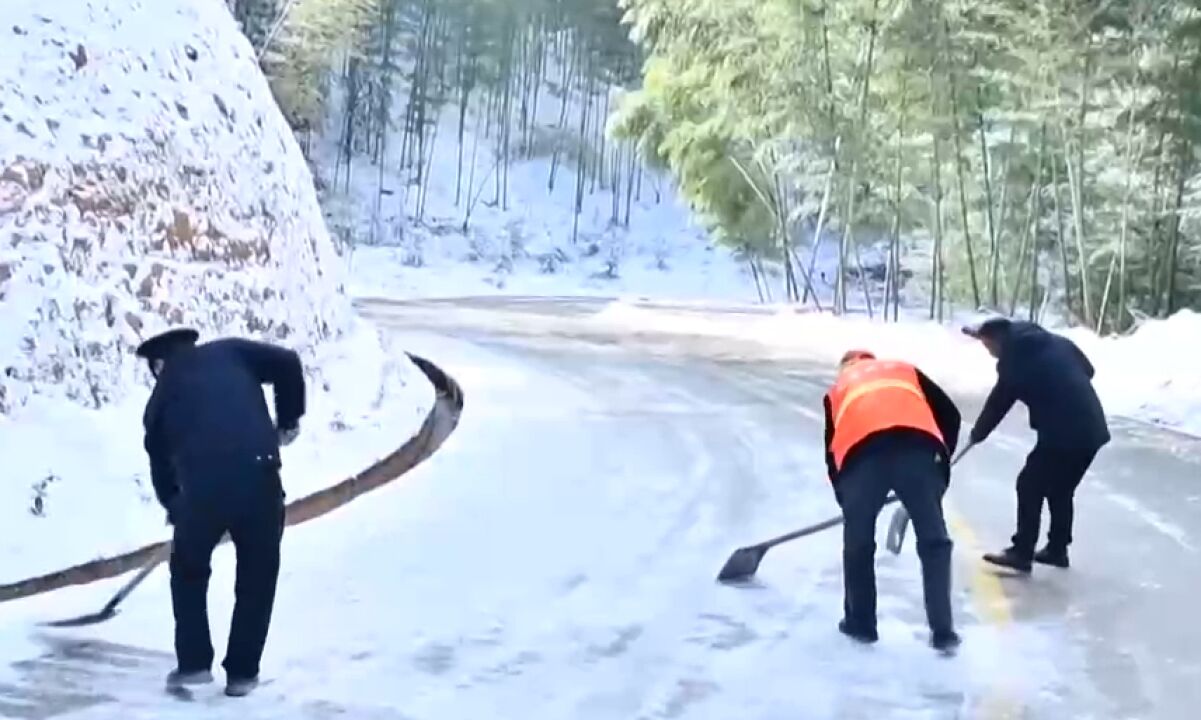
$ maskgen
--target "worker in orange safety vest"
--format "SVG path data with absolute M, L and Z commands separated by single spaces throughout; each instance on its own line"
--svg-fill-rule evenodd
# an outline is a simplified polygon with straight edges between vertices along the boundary
M 876 521 L 890 490 L 895 492 L 911 517 L 922 567 L 926 614 L 931 632 L 931 646 L 943 651 L 953 651 L 961 641 L 954 629 L 950 601 L 952 543 L 947 532 L 941 502 L 949 481 L 949 459 L 955 451 L 961 420 L 957 407 L 940 387 L 914 366 L 900 361 L 876 359 L 870 352 L 854 349 L 843 356 L 836 380 L 824 398 L 826 463 L 830 480 L 844 517 L 844 616 L 838 625 L 841 632 L 858 641 L 872 643 L 878 639 L 876 624 L 876 588 L 874 568 Z

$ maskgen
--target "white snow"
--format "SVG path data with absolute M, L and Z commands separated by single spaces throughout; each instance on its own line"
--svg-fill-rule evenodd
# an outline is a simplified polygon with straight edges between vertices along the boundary
M 766 312 L 698 314 L 695 305 L 687 309 L 647 308 L 624 302 L 613 302 L 592 320 L 600 324 L 640 330 L 735 338 L 760 344 L 766 352 L 829 363 L 831 367 L 847 349 L 862 348 L 917 364 L 948 389 L 963 393 L 986 394 L 995 380 L 995 361 L 979 343 L 961 333 L 963 317 L 951 325 L 905 318 L 899 323 L 777 306 Z M 1134 333 L 1119 337 L 1101 337 L 1082 328 L 1049 328 L 1074 340 L 1089 357 L 1096 369 L 1094 382 L 1107 413 L 1138 419 L 1201 435 L 1201 373 L 1197 372 L 1195 358 L 1201 350 L 1201 314 L 1184 309 L 1167 319 L 1144 321 Z
M 12 581 L 165 537 L 162 513 L 152 498 L 141 441 L 141 413 L 151 379 L 132 351 L 139 341 L 170 326 L 191 325 L 206 338 L 236 335 L 270 340 L 299 351 L 310 374 L 310 409 L 300 442 L 285 452 L 285 485 L 293 496 L 342 479 L 408 440 L 432 403 L 432 388 L 396 347 L 382 345 L 376 331 L 356 319 L 345 291 L 347 263 L 325 228 L 310 172 L 255 63 L 253 52 L 222 1 L 214 0 L 4 0 L 0 5 L 0 456 L 5 462 L 0 491 L 0 581 Z

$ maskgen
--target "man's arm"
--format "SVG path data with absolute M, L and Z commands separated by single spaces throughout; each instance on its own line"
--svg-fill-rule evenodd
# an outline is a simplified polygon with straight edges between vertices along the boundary
M 1004 373 L 999 373 L 997 381 L 989 395 L 970 434 L 970 439 L 973 444 L 983 442 L 992 433 L 1012 407 L 1017 399 L 1016 392 Z
M 824 444 L 825 452 L 825 460 L 827 467 L 828 477 L 832 483 L 836 479 L 837 471 L 834 455 L 832 451 L 832 445 L 834 434 L 833 417 L 830 402 L 828 397 L 823 397 L 823 402 L 825 421 L 825 440 Z
M 962 419 L 959 411 L 956 405 L 940 386 L 919 370 L 917 374 L 919 383 L 933 414 L 949 453 L 953 457 L 957 448 Z
M 160 505 L 170 513 L 171 504 L 179 490 L 170 458 L 169 450 L 162 438 L 153 416 L 153 396 L 144 419 L 145 432 L 143 445 L 149 459 L 152 485 Z
M 260 383 L 272 385 L 274 394 L 277 426 L 282 430 L 297 429 L 300 419 L 305 413 L 306 391 L 303 367 L 298 354 L 291 350 L 266 343 L 233 337 L 225 342 L 251 369 Z

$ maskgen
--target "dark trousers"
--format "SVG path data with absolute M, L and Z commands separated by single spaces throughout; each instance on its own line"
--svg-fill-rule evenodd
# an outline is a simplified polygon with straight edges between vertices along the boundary
M 1033 556 L 1039 533 L 1044 498 L 1050 512 L 1050 526 L 1048 534 L 1048 546 L 1053 550 L 1066 550 L 1072 541 L 1072 529 L 1074 517 L 1074 494 L 1096 455 L 1097 450 L 1053 447 L 1038 443 L 1028 456 L 1026 463 L 1018 476 L 1016 485 L 1017 501 L 1017 528 L 1012 540 L 1014 550 L 1026 559 Z
M 170 560 L 172 597 L 175 622 L 175 646 L 179 670 L 186 672 L 211 669 L 214 657 L 207 612 L 207 598 L 212 553 L 226 531 L 230 534 L 236 553 L 235 605 L 224 666 L 229 678 L 246 679 L 257 677 L 272 613 L 280 564 L 280 549 L 284 524 L 284 501 L 276 469 L 257 468 L 236 479 L 245 481 L 236 492 L 210 498 L 181 495 L 173 507 L 174 541 Z
M 910 515 L 921 563 L 926 614 L 931 631 L 940 632 L 953 630 L 950 594 L 952 543 L 946 528 L 941 503 L 946 487 L 946 469 L 937 459 L 929 443 L 902 437 L 901 441 L 866 446 L 855 454 L 845 471 L 840 474 L 836 493 L 844 514 L 844 617 L 853 628 L 874 632 L 876 625 L 876 589 L 874 562 L 877 519 L 890 490 L 894 491 Z

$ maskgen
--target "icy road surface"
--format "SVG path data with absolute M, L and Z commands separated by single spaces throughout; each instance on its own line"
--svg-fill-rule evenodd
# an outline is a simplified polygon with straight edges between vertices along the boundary
M 129 599 L 122 615 L 98 627 L 51 633 L 33 629 L 33 622 L 98 608 L 116 583 L 58 593 L 0 609 L 0 717 L 126 720 L 132 718 L 334 718 L 414 720 L 563 720 L 913 718 L 1194 718 L 1201 703 L 1201 633 L 1194 612 L 1201 590 L 1201 447 L 1192 440 L 1123 424 L 1081 490 L 1072 570 L 1037 569 L 1029 579 L 1000 578 L 980 566 L 978 553 L 1007 544 L 1013 511 L 1012 484 L 1031 439 L 1020 411 L 957 468 L 947 507 L 956 543 L 955 605 L 965 644 L 957 658 L 941 658 L 927 647 L 913 537 L 900 557 L 888 555 L 879 539 L 880 643 L 866 649 L 836 632 L 841 605 L 840 538 L 836 529 L 772 550 L 752 588 L 723 587 L 712 579 L 733 548 L 838 514 L 822 464 L 820 401 L 830 369 L 770 355 L 765 349 L 719 340 L 601 332 L 587 320 L 603 306 L 596 301 L 491 299 L 366 305 L 363 311 L 397 332 L 407 347 L 436 361 L 463 384 L 467 403 L 459 429 L 434 457 L 399 483 L 286 535 L 283 578 L 263 671 L 270 683 L 244 702 L 219 698 L 219 684 L 187 704 L 161 694 L 162 677 L 171 667 L 171 624 L 166 572 L 160 569 Z M 232 592 L 232 551 L 218 553 L 211 604 L 217 647 L 223 648 Z M 963 397 L 969 426 L 978 403 Z

